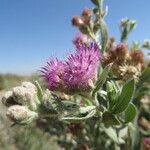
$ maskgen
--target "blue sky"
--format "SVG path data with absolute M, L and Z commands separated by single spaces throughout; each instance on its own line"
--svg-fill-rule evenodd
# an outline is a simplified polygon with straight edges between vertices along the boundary
M 67 53 L 73 49 L 72 44 L 72 40 L 75 34 L 79 31 L 71 25 L 71 21 L 72 16 L 76 15 L 80 15 L 83 8 L 89 7 L 93 7 L 92 3 L 88 0 L 0 0 L 0 72 L 4 73 L 11 72 L 11 73 L 28 74 L 40 68 L 46 61 L 50 56 L 64 58 Z M 137 20 L 138 24 L 137 28 L 130 34 L 129 41 L 135 40 L 140 41 L 150 38 L 150 10 L 149 8 L 150 4 L 150 0 L 105 0 L 105 5 L 108 5 L 109 11 L 106 21 L 109 27 L 109 32 L 110 36 L 115 36 L 119 41 L 120 33 L 118 27 L 118 23 L 121 18 L 128 17 Z

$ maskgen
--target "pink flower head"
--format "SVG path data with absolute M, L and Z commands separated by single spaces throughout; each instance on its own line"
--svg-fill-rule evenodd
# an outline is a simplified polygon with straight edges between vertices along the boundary
M 73 90 L 84 90 L 88 88 L 89 82 L 89 81 L 94 79 L 95 78 L 97 73 L 97 68 L 99 63 L 100 55 L 101 57 L 99 49 L 96 43 L 91 43 L 90 46 L 85 45 L 87 44 L 82 44 L 77 50 L 75 54 L 69 56 L 67 62 L 66 60 L 65 71 L 63 78 L 64 84 L 68 89 L 75 91 Z
M 53 90 L 57 90 L 57 89 L 61 88 L 62 84 L 62 80 L 61 78 L 64 72 L 64 64 L 63 62 L 58 60 L 59 59 L 53 59 L 49 61 L 45 67 L 44 68 L 43 66 L 41 71 L 44 78 L 48 84 L 48 88 L 53 91 Z
M 73 38 L 73 43 L 77 49 L 83 44 L 90 44 L 93 40 L 88 36 L 84 34 L 78 33 L 74 39 Z
M 90 88 L 89 83 L 89 81 L 94 81 L 97 74 L 98 64 L 99 66 L 99 61 L 101 57 L 100 51 L 96 43 L 92 43 L 88 45 L 84 44 L 83 44 L 77 49 L 75 53 L 70 55 L 67 60 L 68 61 L 63 62 L 56 59 L 52 60 L 49 61 L 45 67 L 43 67 L 41 71 L 45 79 L 48 84 L 48 88 L 53 91 L 62 91 L 66 93 L 79 92 L 77 91 L 87 90 Z

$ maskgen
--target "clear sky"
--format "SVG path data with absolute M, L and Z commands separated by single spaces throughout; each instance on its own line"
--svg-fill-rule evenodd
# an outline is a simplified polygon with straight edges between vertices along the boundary
M 72 44 L 72 40 L 75 34 L 79 31 L 71 25 L 71 19 L 73 15 L 79 15 L 83 8 L 89 7 L 93 7 L 92 3 L 88 0 L 0 0 L 0 72 L 4 73 L 11 72 L 11 73 L 28 74 L 40 68 L 46 61 L 50 56 L 64 58 L 67 53 L 73 49 Z M 115 36 L 118 40 L 120 36 L 118 27 L 118 23 L 121 18 L 128 17 L 137 20 L 138 24 L 137 28 L 130 34 L 129 41 L 135 40 L 140 41 L 150 38 L 150 0 L 105 0 L 105 5 L 108 5 L 109 9 L 109 12 L 106 20 L 109 27 L 109 33 L 111 36 Z

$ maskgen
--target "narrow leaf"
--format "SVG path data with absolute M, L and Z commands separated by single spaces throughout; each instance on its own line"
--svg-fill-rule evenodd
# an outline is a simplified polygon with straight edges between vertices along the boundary
M 38 81 L 35 81 L 35 85 L 37 89 L 37 94 L 40 101 L 42 101 L 43 95 L 43 91 Z
M 82 117 L 64 117 L 60 119 L 63 120 L 64 120 L 73 122 L 86 120 L 93 117 L 96 113 L 96 110 L 93 110 L 89 112 L 86 116 Z
M 102 19 L 101 18 L 100 27 L 101 39 L 102 51 L 105 51 L 107 42 L 108 40 L 108 33 L 107 26 L 104 20 Z

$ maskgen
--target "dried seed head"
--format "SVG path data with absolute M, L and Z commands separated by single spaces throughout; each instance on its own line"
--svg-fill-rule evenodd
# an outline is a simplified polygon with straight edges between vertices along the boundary
M 135 66 L 125 65 L 123 66 L 119 66 L 119 71 L 121 72 L 120 75 L 124 78 L 122 79 L 126 80 L 134 78 L 135 80 L 139 80 L 138 79 L 141 74 L 141 66 L 139 65 L 140 66 Z
M 128 50 L 128 46 L 126 44 L 122 43 L 118 45 L 117 44 L 116 51 L 115 49 L 117 57 L 121 58 L 125 58 L 126 54 L 127 56 Z
M 102 63 L 106 65 L 114 61 L 110 55 L 106 55 L 102 57 Z
M 130 53 L 132 63 L 136 65 L 140 64 L 144 64 L 144 53 L 140 50 L 135 50 Z

